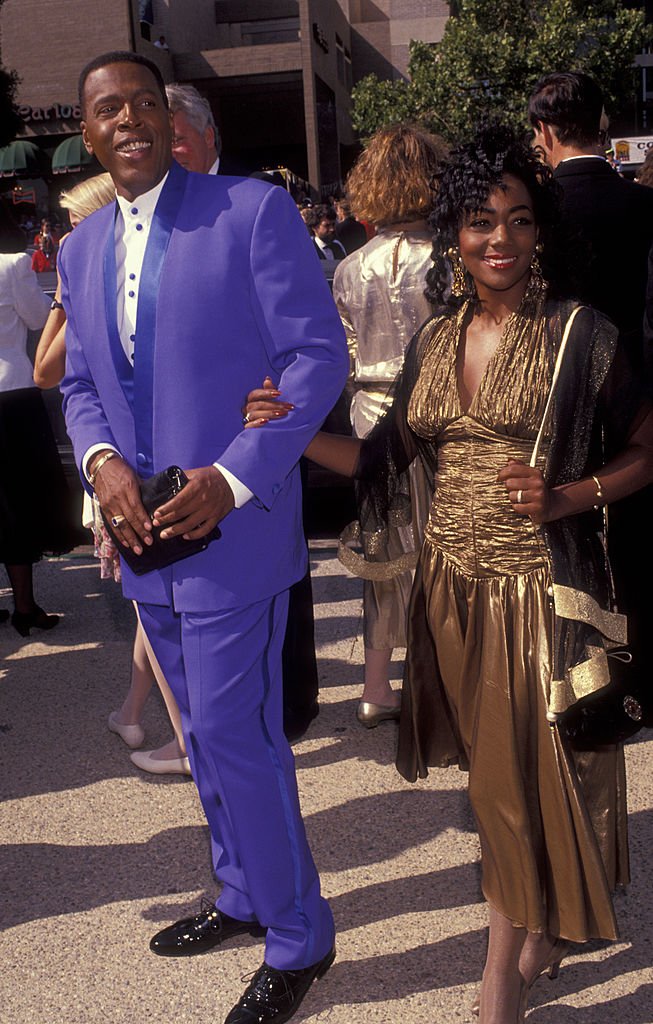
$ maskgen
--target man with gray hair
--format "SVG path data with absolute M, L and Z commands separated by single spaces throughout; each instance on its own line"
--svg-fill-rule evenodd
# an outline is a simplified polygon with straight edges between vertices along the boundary
M 192 85 L 171 84 L 165 87 L 170 109 L 173 116 L 173 130 L 172 153 L 175 160 L 186 170 L 200 173 L 217 174 L 220 161 L 221 141 L 209 103 Z

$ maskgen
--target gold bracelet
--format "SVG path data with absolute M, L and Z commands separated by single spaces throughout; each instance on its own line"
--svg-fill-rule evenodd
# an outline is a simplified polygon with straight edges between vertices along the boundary
M 120 454 L 114 450 L 109 450 L 100 458 L 96 464 L 92 474 L 89 474 L 89 484 L 94 488 L 96 479 L 99 471 L 104 465 L 108 461 L 113 458 L 117 457 L 121 458 Z
M 596 486 L 596 496 L 600 503 L 604 501 L 604 495 L 601 483 L 598 477 L 592 474 L 592 478 Z M 593 508 L 597 510 L 602 506 L 599 504 L 594 504 Z

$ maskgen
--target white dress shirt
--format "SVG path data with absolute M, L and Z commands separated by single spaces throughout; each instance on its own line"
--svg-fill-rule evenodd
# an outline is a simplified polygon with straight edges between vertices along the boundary
M 133 364 L 139 290 L 143 262 L 155 209 L 168 174 L 152 189 L 131 201 L 120 195 L 116 196 L 119 209 L 115 222 L 114 233 L 116 252 L 117 293 L 117 316 L 120 341 L 129 361 Z M 214 464 L 224 476 L 234 495 L 235 507 L 240 508 L 253 496 L 252 491 L 216 461 Z M 91 446 L 84 455 L 83 463 L 85 473 L 88 478 L 88 462 L 97 451 L 105 450 L 109 447 L 106 443 Z
M 10 391 L 34 386 L 32 364 L 27 354 L 26 348 L 28 329 L 37 330 L 44 326 L 50 309 L 50 301 L 44 293 L 38 282 L 36 274 L 31 270 L 31 259 L 27 254 L 0 254 L 0 391 Z
M 327 260 L 337 260 L 337 259 L 346 257 L 346 251 L 340 242 L 335 238 L 328 242 L 324 241 L 316 235 L 314 235 L 314 240 L 321 250 Z M 333 250 L 330 246 L 333 246 L 336 250 L 339 249 L 342 251 L 342 257 L 336 256 Z

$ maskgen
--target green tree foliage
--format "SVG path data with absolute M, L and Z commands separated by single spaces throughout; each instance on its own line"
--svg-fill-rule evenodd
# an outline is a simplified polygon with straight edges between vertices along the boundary
M 7 145 L 13 140 L 22 126 L 22 122 L 18 115 L 15 100 L 15 95 L 18 82 L 18 77 L 15 72 L 7 70 L 3 67 L 0 53 L 0 147 Z M 4 1 L 0 0 L 0 8 Z
M 15 93 L 18 82 L 16 74 L 8 71 L 0 66 L 0 147 L 8 145 L 15 137 L 22 125 L 22 121 L 18 115 L 15 103 Z
M 601 82 L 608 110 L 617 111 L 633 103 L 636 76 L 632 60 L 651 36 L 642 10 L 630 9 L 617 0 L 460 0 L 453 4 L 441 43 L 412 42 L 409 66 L 410 81 L 386 82 L 369 75 L 353 89 L 353 124 L 363 138 L 385 125 L 407 119 L 419 121 L 452 142 L 469 132 L 470 127 L 486 114 L 499 115 L 516 125 L 525 126 L 527 98 L 540 76 L 558 70 L 581 70 L 593 75 Z

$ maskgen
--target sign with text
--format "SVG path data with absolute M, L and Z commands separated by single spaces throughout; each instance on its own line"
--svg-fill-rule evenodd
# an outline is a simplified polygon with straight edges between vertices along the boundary
M 50 106 L 41 107 L 24 105 L 18 107 L 18 112 L 23 121 L 27 122 L 31 122 L 55 120 L 81 120 L 81 109 L 78 104 L 67 104 L 55 103 Z
M 653 147 L 653 136 L 641 136 L 639 137 L 615 138 L 611 140 L 616 160 L 620 163 L 628 163 L 639 164 L 644 162 L 647 154 Z

